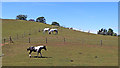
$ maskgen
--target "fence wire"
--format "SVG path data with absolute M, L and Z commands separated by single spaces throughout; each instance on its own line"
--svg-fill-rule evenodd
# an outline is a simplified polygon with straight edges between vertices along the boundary
M 108 46 L 112 45 L 110 46 L 114 45 L 118 45 L 118 40 L 110 40 L 98 39 L 100 40 L 96 39 L 98 40 L 94 39 L 90 39 L 84 38 L 85 39 L 70 37 L 71 38 L 67 37 L 62 37 L 55 35 L 57 36 L 48 36 L 46 37 L 42 35 L 43 36 L 37 37 L 30 37 L 31 35 L 35 35 L 39 33 L 39 32 L 42 33 L 42 30 L 38 29 L 38 30 L 31 31 L 20 33 L 22 34 L 17 34 L 17 33 L 13 36 L 11 36 L 12 40 L 12 41 L 16 42 L 25 43 L 31 43 L 35 44 L 40 43 L 64 43 L 62 44 L 66 43 L 78 45 L 101 45 L 99 46 L 106 45 L 110 45 Z M 10 37 L 3 37 L 2 39 L 2 43 L 10 43 Z

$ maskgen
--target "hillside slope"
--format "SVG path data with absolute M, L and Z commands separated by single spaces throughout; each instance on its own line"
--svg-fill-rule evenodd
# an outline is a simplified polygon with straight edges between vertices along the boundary
M 2 31 L 2 35 L 3 39 L 6 38 L 8 39 L 10 35 L 11 36 L 14 38 L 17 38 L 17 35 L 21 37 L 24 36 L 31 36 L 31 37 L 35 35 L 37 37 L 41 36 L 46 36 L 47 38 L 48 34 L 45 34 L 45 35 L 42 33 L 42 30 L 46 27 L 52 27 L 51 25 L 35 22 L 26 21 L 20 20 L 15 20 L 3 19 L 2 22 L 2 28 L 3 26 Z M 102 40 L 107 42 L 105 43 L 109 42 L 109 44 L 113 44 L 113 43 L 109 41 L 113 41 L 113 42 L 119 39 L 117 38 L 119 37 L 111 36 L 96 35 L 95 34 L 87 33 L 78 31 L 74 31 L 70 29 L 62 28 L 64 27 L 60 27 L 56 29 L 60 30 L 59 31 L 59 34 L 57 36 L 63 37 L 70 38 L 69 40 L 72 39 L 70 40 L 74 41 L 73 39 L 77 39 L 75 41 L 78 40 L 94 41 L 98 41 Z M 50 35 L 52 36 L 56 36 L 57 35 Z M 32 35 L 27 35 L 30 33 Z M 40 30 L 41 32 L 37 32 Z
M 118 37 L 112 36 L 108 36 L 98 35 L 82 32 L 78 31 L 74 31 L 66 28 L 60 27 L 55 27 L 57 28 L 59 32 L 58 35 L 52 35 L 54 34 L 48 35 L 48 33 L 43 34 L 42 30 L 46 27 L 52 27 L 51 25 L 35 22 L 26 21 L 18 20 L 13 20 L 3 19 L 2 22 L 2 32 L 3 42 L 5 38 L 5 43 L 8 43 L 1 47 L 4 54 L 2 62 L 3 66 L 117 66 L 118 64 Z M 40 45 L 46 45 L 48 50 L 48 51 L 41 50 L 44 58 L 34 58 L 35 55 L 36 57 L 36 53 L 32 53 L 33 58 L 29 58 L 28 53 L 26 50 L 29 46 L 36 46 Z M 9 36 L 11 36 L 14 43 L 9 43 Z M 29 37 L 30 39 L 30 44 L 29 41 Z M 39 30 L 40 28 L 40 32 L 38 32 Z M 47 39 L 47 43 L 46 41 Z M 102 43 L 101 41 L 102 39 Z M 97 55 L 97 59 L 96 57 Z

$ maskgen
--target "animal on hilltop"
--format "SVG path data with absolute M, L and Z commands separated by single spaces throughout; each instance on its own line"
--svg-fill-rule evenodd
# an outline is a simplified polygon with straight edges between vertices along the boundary
M 54 34 L 58 34 L 58 29 L 54 29 L 48 28 L 44 28 L 43 30 L 43 34 L 48 31 L 48 34 L 53 34 L 53 32 L 57 32 Z
M 50 29 L 48 33 L 49 34 L 54 33 L 52 32 L 57 32 L 54 34 L 58 34 L 58 30 L 56 29 Z
M 50 28 L 44 28 L 43 30 L 43 34 L 44 33 L 50 30 Z

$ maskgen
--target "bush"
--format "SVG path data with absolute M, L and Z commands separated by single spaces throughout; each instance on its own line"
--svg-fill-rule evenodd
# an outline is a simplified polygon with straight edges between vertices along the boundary
M 52 25 L 60 26 L 59 23 L 55 22 L 52 22 L 51 26 Z
M 27 20 L 27 15 L 18 15 L 17 14 L 16 19 L 23 20 Z

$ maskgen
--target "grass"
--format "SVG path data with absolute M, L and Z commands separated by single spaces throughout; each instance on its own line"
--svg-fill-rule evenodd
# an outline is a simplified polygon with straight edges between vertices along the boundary
M 109 36 L 97 35 L 83 32 L 77 31 L 75 31 L 61 27 L 58 27 L 59 33 L 58 35 L 53 35 L 43 34 L 42 31 L 40 32 L 38 32 L 39 28 L 41 31 L 43 28 L 47 27 L 51 27 L 51 25 L 39 23 L 37 22 L 33 22 L 18 20 L 12 20 L 4 19 L 2 20 L 3 24 L 2 23 L 3 27 L 2 37 L 8 39 L 10 35 L 11 37 L 12 35 L 13 41 L 16 43 L 10 43 L 3 46 L 2 47 L 3 53 L 5 54 L 2 61 L 3 66 L 117 66 L 118 64 L 118 37 L 113 36 Z M 35 46 L 39 44 L 43 44 L 47 46 L 48 51 L 42 51 L 43 56 L 47 58 L 29 58 L 28 53 L 26 49 L 30 46 Z M 31 38 L 31 43 L 28 43 L 28 38 Z M 48 43 L 45 43 L 45 39 L 47 38 L 48 39 Z M 24 37 L 22 39 L 21 35 L 25 33 Z M 19 36 L 19 39 L 15 38 L 17 37 L 16 34 L 20 35 Z M 32 53 L 32 56 L 36 56 L 36 53 Z M 103 42 L 102 47 L 100 41 L 101 39 Z M 66 39 L 65 44 L 64 42 L 64 38 Z M 31 33 L 31 35 L 27 35 L 30 33 Z

